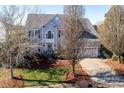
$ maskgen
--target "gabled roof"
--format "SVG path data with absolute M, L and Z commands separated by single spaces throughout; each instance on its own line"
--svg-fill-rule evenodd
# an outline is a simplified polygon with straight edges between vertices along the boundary
M 84 32 L 81 38 L 93 39 L 97 39 L 96 35 L 93 34 L 87 31 L 84 31 Z
M 26 23 L 26 28 L 35 29 L 39 28 L 43 26 L 56 16 L 56 14 L 28 14 L 28 15 Z
M 51 20 L 57 16 L 58 15 L 60 18 L 61 22 L 60 29 L 62 27 L 63 30 L 63 23 L 64 15 L 61 14 L 29 14 L 26 22 L 26 28 L 29 29 L 29 28 L 32 29 L 36 29 L 40 28 L 45 25 Z M 82 19 L 81 20 L 84 26 L 86 33 L 87 31 L 88 36 L 85 37 L 95 38 L 93 39 L 95 39 L 97 35 L 97 33 L 93 26 L 89 20 L 90 19 L 84 18 Z
M 86 31 L 96 36 L 97 36 L 97 33 L 90 21 L 89 19 L 85 18 L 83 18 L 82 21 L 85 31 Z

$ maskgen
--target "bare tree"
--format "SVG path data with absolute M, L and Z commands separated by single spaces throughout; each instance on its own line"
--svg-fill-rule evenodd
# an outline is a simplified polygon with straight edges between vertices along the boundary
M 28 12 L 28 13 L 37 14 L 44 13 L 40 7 L 39 5 L 36 5 L 32 6 L 27 6 Z
M 113 5 L 115 6 L 112 6 L 108 13 L 107 13 L 105 17 L 106 17 L 103 23 L 103 24 L 100 25 L 98 30 L 99 36 L 99 38 L 104 46 L 113 53 L 114 53 L 119 56 L 119 60 L 120 62 L 120 57 L 123 52 L 124 54 L 124 11 L 123 7 L 118 5 Z
M 64 23 L 63 27 L 64 25 L 63 31 L 64 29 L 63 34 L 63 40 L 64 38 L 63 42 L 65 49 L 67 57 L 69 58 L 72 64 L 73 72 L 74 76 L 75 74 L 75 65 L 78 59 L 79 49 L 81 43 L 80 40 L 84 30 L 82 23 L 82 19 L 84 15 L 84 8 L 83 6 L 75 5 L 71 5 L 69 6 L 65 6 L 64 11 L 65 16 L 64 17 Z
M 1 16 L 2 14 L 1 19 L 6 29 L 6 42 L 2 46 L 1 50 L 2 49 L 7 51 L 3 53 L 6 53 L 4 54 L 8 56 L 8 61 L 10 68 L 10 77 L 13 78 L 13 67 L 12 67 L 14 59 L 13 61 L 13 51 L 17 46 L 20 47 L 20 40 L 19 40 L 20 38 L 18 32 L 21 31 L 21 30 L 17 28 L 17 26 L 22 24 L 23 19 L 26 13 L 26 10 L 24 6 L 18 7 L 20 6 L 16 6 L 12 5 L 10 6 L 2 6 L 1 14 Z
M 9 63 L 10 69 L 10 77 L 13 78 L 13 62 L 15 61 L 15 57 L 17 58 L 16 62 L 17 64 L 19 60 L 18 58 L 20 55 L 21 49 L 25 49 L 21 47 L 24 47 L 24 43 L 29 42 L 26 40 L 26 36 L 25 27 L 22 25 L 24 25 L 24 21 L 28 13 L 32 12 L 33 11 L 33 14 L 36 10 L 36 13 L 40 11 L 37 10 L 41 10 L 35 7 L 35 11 L 34 8 L 32 8 L 33 10 L 31 11 L 30 12 L 26 6 L 18 6 L 12 5 L 8 6 L 2 6 L 1 15 L 1 19 L 5 26 L 6 30 L 6 42 L 2 44 L 1 45 L 1 51 L 3 52 L 1 52 L 3 56 L 7 56 L 7 58 L 8 59 L 4 60 L 1 58 L 3 62 L 8 63 Z M 31 6 L 33 7 L 35 6 Z M 27 47 L 26 45 L 25 47 Z

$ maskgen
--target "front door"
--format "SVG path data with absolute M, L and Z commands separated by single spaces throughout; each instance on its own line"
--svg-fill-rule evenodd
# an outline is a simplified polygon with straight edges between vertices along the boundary
M 53 46 L 52 48 L 53 44 L 51 43 L 47 43 L 47 54 L 53 54 Z

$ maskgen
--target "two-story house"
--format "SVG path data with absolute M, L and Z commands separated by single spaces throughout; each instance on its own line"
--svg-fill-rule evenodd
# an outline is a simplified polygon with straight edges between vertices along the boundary
M 65 28 L 63 27 L 62 29 L 62 22 L 64 15 L 50 14 L 29 14 L 27 18 L 26 24 L 27 36 L 30 41 L 34 44 L 35 44 L 39 45 L 33 49 L 33 52 L 46 53 L 53 52 L 59 49 L 62 44 L 63 44 L 62 41 L 62 34 L 60 32 Z M 85 57 L 97 57 L 99 53 L 99 43 L 97 38 L 97 34 L 94 28 L 88 19 L 84 18 L 82 22 L 84 22 L 85 27 L 86 31 L 85 30 L 86 34 L 85 32 L 84 38 L 88 41 L 86 45 L 85 46 L 85 53 L 81 54 L 80 52 L 80 56 Z

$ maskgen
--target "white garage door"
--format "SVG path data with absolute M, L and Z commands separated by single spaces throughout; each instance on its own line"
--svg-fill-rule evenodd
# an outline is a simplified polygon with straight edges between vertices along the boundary
M 84 52 L 83 50 L 82 52 L 82 56 L 85 57 L 97 57 L 98 55 L 98 48 L 96 47 L 86 47 Z

